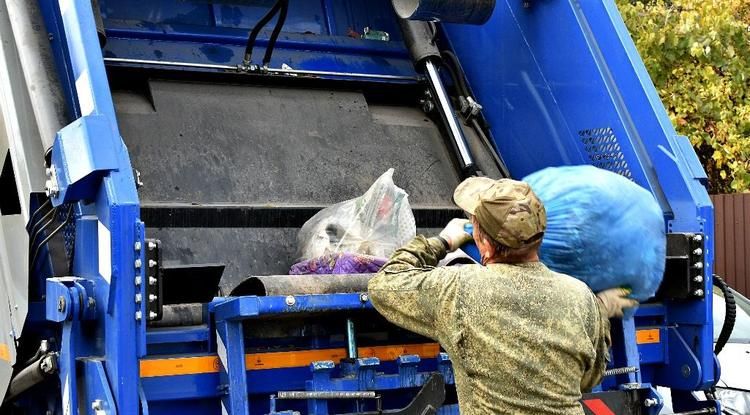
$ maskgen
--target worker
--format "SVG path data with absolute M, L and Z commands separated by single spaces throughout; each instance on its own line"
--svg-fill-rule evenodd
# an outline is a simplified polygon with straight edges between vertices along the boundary
M 627 298 L 628 289 L 607 290 L 596 295 L 581 281 L 552 271 L 539 261 L 538 252 L 546 226 L 546 214 L 542 203 L 526 183 L 508 179 L 496 180 L 481 177 L 467 179 L 456 188 L 454 202 L 470 215 L 473 226 L 473 236 L 481 254 L 482 264 L 448 267 L 436 266 L 446 253 L 457 249 L 473 238 L 463 229 L 468 220 L 453 219 L 437 237 L 429 238 L 419 235 L 394 253 L 380 271 L 369 283 L 369 295 L 374 306 L 386 319 L 399 326 L 438 341 L 451 358 L 454 372 L 460 410 L 463 415 L 480 414 L 583 414 L 580 397 L 600 382 L 608 360 L 610 343 L 609 318 L 622 316 L 623 308 L 635 306 L 637 302 Z

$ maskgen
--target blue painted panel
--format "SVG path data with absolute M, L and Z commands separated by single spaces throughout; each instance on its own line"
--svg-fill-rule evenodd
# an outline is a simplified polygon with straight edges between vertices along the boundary
M 322 3 L 308 0 L 291 0 L 287 17 L 283 28 L 283 32 L 296 33 L 304 33 L 318 35 L 329 35 L 326 23 L 327 17 Z M 273 5 L 275 1 L 258 0 L 252 5 L 217 4 L 213 6 L 217 26 L 240 28 L 248 29 L 253 27 L 256 23 Z M 266 30 L 270 32 L 278 19 L 274 17 L 266 26 Z
M 134 24 L 143 25 L 164 23 L 169 24 L 176 23 L 208 26 L 213 24 L 212 7 L 209 2 L 169 0 L 143 0 L 139 1 L 125 0 L 120 1 L 114 0 L 103 0 L 99 2 L 103 19 L 114 19 L 130 21 Z

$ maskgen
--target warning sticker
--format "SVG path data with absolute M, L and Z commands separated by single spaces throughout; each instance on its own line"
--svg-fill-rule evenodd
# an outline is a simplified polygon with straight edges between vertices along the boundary
M 660 333 L 659 329 L 647 329 L 643 330 L 636 330 L 636 338 L 637 344 L 643 344 L 660 343 Z

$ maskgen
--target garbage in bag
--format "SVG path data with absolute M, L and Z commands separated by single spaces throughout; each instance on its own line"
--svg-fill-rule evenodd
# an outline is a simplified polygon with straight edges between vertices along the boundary
M 655 294 L 662 280 L 665 266 L 666 246 L 665 226 L 662 211 L 651 193 L 629 180 L 617 174 L 587 165 L 545 168 L 524 178 L 544 204 L 547 216 L 547 226 L 540 252 L 540 260 L 551 269 L 572 276 L 585 282 L 595 292 L 617 287 L 632 288 L 631 298 L 641 301 L 647 300 Z
M 329 254 L 346 253 L 368 255 L 374 257 L 386 258 L 398 248 L 404 245 L 416 235 L 415 220 L 405 191 L 395 185 L 392 178 L 394 170 L 390 169 L 375 181 L 364 195 L 323 209 L 304 224 L 298 234 L 299 254 L 300 261 L 319 258 Z
M 319 257 L 306 260 L 297 263 L 292 266 L 289 272 L 290 275 L 323 274 L 351 274 L 374 273 L 378 272 L 387 261 L 387 257 L 377 257 L 369 255 L 350 253 L 331 253 Z

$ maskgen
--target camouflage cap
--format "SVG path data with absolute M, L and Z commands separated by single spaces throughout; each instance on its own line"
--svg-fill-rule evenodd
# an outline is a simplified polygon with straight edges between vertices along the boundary
M 462 209 L 474 216 L 483 229 L 496 241 L 507 247 L 516 249 L 521 248 L 533 241 L 540 235 L 544 233 L 546 226 L 546 213 L 542 203 L 527 183 L 508 179 L 495 180 L 485 177 L 473 177 L 465 180 L 457 187 L 454 193 L 454 202 Z

